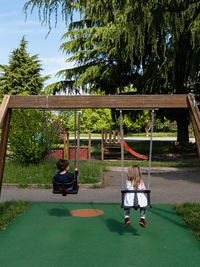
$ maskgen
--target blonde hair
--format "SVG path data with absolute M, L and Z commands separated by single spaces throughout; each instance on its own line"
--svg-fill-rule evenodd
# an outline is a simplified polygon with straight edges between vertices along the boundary
M 130 181 L 132 184 L 135 190 L 138 190 L 139 186 L 139 185 L 141 182 L 142 177 L 141 176 L 140 167 L 136 165 L 133 165 L 128 168 L 128 173 L 127 177 L 128 181 Z

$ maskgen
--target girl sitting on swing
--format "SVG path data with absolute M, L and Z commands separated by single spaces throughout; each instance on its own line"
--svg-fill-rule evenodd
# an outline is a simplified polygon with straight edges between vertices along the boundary
M 146 190 L 146 188 L 141 176 L 140 167 L 135 165 L 133 165 L 128 168 L 128 172 L 126 184 L 126 190 Z M 144 227 L 146 226 L 145 215 L 146 211 L 147 201 L 146 197 L 144 193 L 139 193 L 137 194 L 138 200 L 138 205 L 140 208 L 140 218 L 141 216 L 140 223 L 139 221 L 140 226 Z M 124 205 L 127 206 L 133 206 L 134 201 L 135 193 L 126 193 L 124 200 Z M 128 207 L 124 208 L 125 223 L 124 226 L 126 227 L 130 225 L 130 208 L 126 208 Z

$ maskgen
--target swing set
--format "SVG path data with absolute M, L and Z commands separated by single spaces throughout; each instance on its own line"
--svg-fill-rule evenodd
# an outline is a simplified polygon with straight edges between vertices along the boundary
M 46 135 L 46 137 L 48 150 L 49 160 L 50 158 L 50 163 L 53 179 L 52 178 L 53 189 L 52 193 L 55 194 L 63 194 L 61 195 L 65 196 L 68 194 L 77 194 L 79 189 L 79 185 L 78 187 L 76 172 L 74 172 L 74 179 L 70 182 L 62 182 L 62 183 L 55 181 L 55 177 L 54 176 L 56 172 L 54 166 L 53 158 L 52 156 L 52 152 L 49 135 L 47 122 L 45 110 L 43 112 Z M 75 109 L 75 118 L 74 129 L 75 135 L 74 142 L 75 140 L 74 149 L 74 169 L 78 167 L 79 170 L 80 147 L 80 111 L 78 111 L 78 127 L 77 124 L 77 111 Z M 76 136 L 76 125 L 78 129 L 77 139 Z M 77 157 L 76 154 L 76 150 L 77 152 Z M 77 162 L 78 162 L 78 166 L 77 167 Z
M 2 128 L 0 151 L 0 194 L 1 192 L 5 161 L 11 114 L 13 109 L 31 109 L 54 110 L 60 110 L 73 109 L 78 110 L 86 108 L 111 108 L 120 110 L 120 124 L 121 138 L 123 137 L 122 120 L 122 110 L 133 109 L 152 109 L 152 123 L 155 109 L 165 108 L 188 109 L 189 111 L 194 131 L 197 147 L 199 158 L 200 156 L 200 114 L 194 95 L 191 94 L 187 95 L 178 95 L 121 95 L 81 96 L 11 96 L 5 95 L 0 108 L 0 125 Z M 122 190 L 122 208 L 123 206 L 123 198 L 126 193 L 135 193 L 135 202 L 137 202 L 137 194 L 142 193 L 147 194 L 148 205 L 146 206 L 150 207 L 150 176 L 151 162 L 152 140 L 153 126 L 152 128 L 149 157 L 148 180 L 148 186 L 146 191 L 131 191 Z M 122 184 L 124 180 L 124 168 L 123 163 L 124 159 L 123 150 L 123 140 L 121 139 L 121 151 L 122 179 Z M 136 203 L 133 203 L 133 208 L 137 208 Z M 78 148 L 79 144 L 77 144 L 77 154 L 79 150 Z M 61 189 L 60 194 L 65 194 Z M 74 190 L 74 194 L 78 192 L 78 190 Z

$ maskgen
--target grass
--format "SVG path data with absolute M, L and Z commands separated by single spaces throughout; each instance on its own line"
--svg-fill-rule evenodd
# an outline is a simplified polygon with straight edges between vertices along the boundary
M 177 137 L 177 130 L 175 129 L 174 131 L 168 132 L 154 132 L 153 135 L 155 137 Z M 129 134 L 125 134 L 126 139 L 127 138 L 130 137 L 146 137 L 146 133 L 127 133 Z M 92 138 L 101 138 L 101 133 L 93 133 L 91 134 Z M 88 138 L 89 134 L 87 134 L 81 133 L 80 137 L 84 137 Z M 189 132 L 190 138 L 194 137 L 193 131 L 191 131 Z M 73 136 L 73 134 L 70 135 Z
M 51 171 L 51 169 L 49 161 L 43 161 L 39 164 L 22 165 L 14 161 L 7 160 L 5 166 L 3 183 L 15 183 L 20 185 L 18 186 L 25 188 L 32 184 L 36 184 L 40 188 L 51 188 L 53 174 Z M 100 179 L 103 174 L 102 173 L 106 172 L 106 167 L 111 166 L 116 166 L 121 167 L 121 160 L 115 161 L 80 161 L 80 175 L 79 184 L 94 184 L 100 182 Z M 200 167 L 200 160 L 195 160 L 197 161 L 187 162 L 188 161 L 180 162 L 171 161 L 169 162 L 164 162 L 152 161 L 152 167 Z M 127 167 L 131 165 L 138 165 L 142 167 L 148 167 L 148 161 L 136 160 L 135 161 L 131 160 L 124 160 L 124 166 Z M 71 170 L 69 171 L 73 172 L 73 163 L 70 163 Z M 55 168 L 54 172 L 58 171 Z
M 153 161 L 151 164 L 152 167 L 175 167 L 179 168 L 190 167 L 200 167 L 200 161 L 198 160 L 191 162 L 174 162 L 176 161 L 169 162 L 165 162 Z M 149 165 L 148 161 L 136 160 L 125 160 L 124 162 L 124 166 L 127 167 L 131 165 L 138 165 L 142 167 L 148 167 Z M 121 166 L 121 162 L 119 161 L 108 161 L 104 163 L 107 166 Z
M 43 161 L 38 164 L 22 165 L 15 161 L 9 160 L 5 163 L 4 178 L 3 183 L 14 183 L 19 184 L 19 186 L 24 188 L 29 186 L 31 184 L 37 184 L 39 188 L 49 188 L 52 183 L 52 179 L 53 175 L 58 171 L 54 167 L 54 171 L 52 174 L 51 167 L 49 161 Z M 79 183 L 89 183 L 94 184 L 100 181 L 101 173 L 101 166 L 104 173 L 105 169 L 105 165 L 101 161 L 93 163 L 93 162 L 82 161 L 80 164 L 80 176 Z M 71 168 L 70 171 L 73 172 L 73 163 L 69 163 Z M 54 165 L 55 167 L 55 160 Z
M 4 183 L 14 183 L 19 184 L 20 187 L 27 187 L 31 184 L 36 184 L 40 188 L 47 188 L 51 187 L 53 175 L 58 171 L 54 168 L 52 173 L 51 167 L 49 161 L 43 161 L 38 164 L 22 165 L 13 160 L 7 160 L 5 166 L 4 179 Z M 193 146 L 185 147 L 187 148 L 174 147 L 171 142 L 167 141 L 154 141 L 153 144 L 152 167 L 200 167 L 200 160 L 194 157 L 197 149 Z M 121 166 L 120 153 L 118 153 L 116 161 L 103 161 L 98 160 L 89 162 L 90 161 L 81 161 L 79 171 L 80 169 L 80 175 L 79 184 L 94 184 L 99 182 L 101 177 L 101 173 L 106 171 L 106 166 Z M 145 141 L 141 142 L 130 142 L 128 143 L 131 148 L 137 152 L 148 156 L 149 150 L 149 141 Z M 123 165 L 126 167 L 134 164 L 138 165 L 142 167 L 148 167 L 149 163 L 148 161 L 140 160 L 132 160 L 130 154 L 125 150 L 125 159 L 130 155 L 130 160 L 125 160 Z M 92 153 L 92 158 L 96 158 L 100 159 L 101 151 L 101 140 L 93 140 L 91 149 Z M 81 146 L 87 145 L 88 141 L 86 140 L 81 140 Z M 70 163 L 71 168 L 71 172 L 73 172 L 73 162 Z M 70 140 L 70 144 L 73 145 L 73 141 Z M 173 157 L 177 153 L 179 157 Z M 54 167 L 55 165 L 55 160 L 54 162 Z
M 172 154 L 181 153 L 193 153 L 196 151 L 194 147 L 193 146 L 185 147 L 175 147 L 171 141 L 153 141 L 152 156 L 158 155 L 161 154 L 167 154 L 174 153 Z M 130 147 L 137 152 L 141 154 L 148 155 L 149 153 L 149 141 L 140 141 L 136 142 L 127 142 Z M 125 155 L 129 153 L 126 150 L 125 149 Z
M 103 176 L 103 173 L 106 172 L 106 165 L 102 163 L 104 162 L 98 161 L 99 162 L 90 161 L 92 162 L 87 161 L 84 161 L 80 162 L 80 178 L 79 182 L 82 184 L 94 184 L 100 182 L 101 176 Z
M 49 162 L 50 161 L 44 161 L 39 164 L 22 165 L 19 163 L 13 160 L 8 160 L 5 165 L 4 176 L 4 183 L 14 183 L 19 184 L 20 187 L 26 187 L 30 184 L 40 184 L 38 185 L 45 184 L 51 184 L 52 180 L 52 176 L 51 169 Z
M 6 228 L 6 226 L 10 223 L 15 220 L 16 217 L 23 213 L 30 207 L 31 203 L 32 202 L 24 201 L 9 201 L 11 202 L 6 202 L 0 203 L 0 231 L 1 231 Z
M 160 141 L 154 140 L 153 143 L 152 155 L 165 154 L 185 154 L 185 153 L 189 154 L 193 153 L 197 153 L 197 151 L 196 146 L 192 144 L 186 147 L 174 146 L 172 141 Z M 148 155 L 149 153 L 149 147 L 150 143 L 148 139 L 147 141 L 129 141 L 127 142 L 130 147 L 137 152 L 141 154 Z M 93 156 L 97 156 L 101 155 L 101 140 L 92 140 L 91 149 L 91 155 Z M 88 146 L 88 140 L 80 140 L 80 146 Z M 70 139 L 70 146 L 74 146 L 74 141 Z M 58 144 L 57 147 L 63 147 L 63 144 Z M 125 150 L 125 155 L 127 155 L 130 153 Z M 118 154 L 120 155 L 120 151 Z
M 182 219 L 184 222 L 195 235 L 200 242 L 200 203 L 185 203 L 183 204 L 177 204 L 171 205 L 172 207 L 176 212 Z

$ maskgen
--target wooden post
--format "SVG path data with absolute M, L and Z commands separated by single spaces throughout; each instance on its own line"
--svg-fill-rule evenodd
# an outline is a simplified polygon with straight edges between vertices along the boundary
M 89 135 L 88 151 L 88 160 L 91 161 L 91 132 Z
M 70 156 L 69 153 L 70 153 L 69 148 L 69 133 L 67 133 L 67 160 L 71 159 L 70 158 Z
M 116 143 L 116 131 L 113 131 L 113 143 Z
M 104 141 L 104 131 L 102 131 L 101 138 L 101 159 L 103 162 L 104 158 L 104 143 L 103 145 Z
M 9 103 L 10 99 L 11 96 L 9 95 L 5 95 L 1 104 L 0 109 L 0 127 L 4 126 L 3 125 L 4 120 L 7 113 Z
M 190 110 L 189 110 L 191 121 L 192 119 L 192 123 L 195 137 L 197 146 L 198 155 L 200 158 L 200 113 L 198 107 L 197 107 L 195 99 L 193 95 L 188 95 L 188 102 Z
M 2 131 L 0 147 L 0 194 L 1 196 L 1 192 L 3 177 L 3 175 L 5 163 L 5 159 L 6 155 L 7 145 L 9 130 L 11 114 L 11 109 L 8 109 L 4 120 Z
M 117 142 L 119 145 L 121 143 L 120 136 L 120 131 L 118 131 Z
M 66 160 L 66 142 L 67 134 L 65 132 L 64 137 L 64 160 Z
M 109 131 L 109 142 L 111 145 L 112 141 L 112 131 Z
M 197 147 L 198 157 L 200 157 L 200 132 L 198 130 L 196 122 L 194 117 L 191 111 L 190 110 L 190 115 L 192 123 L 194 133 L 196 141 Z
M 105 143 L 108 143 L 107 138 L 107 131 L 105 131 Z

